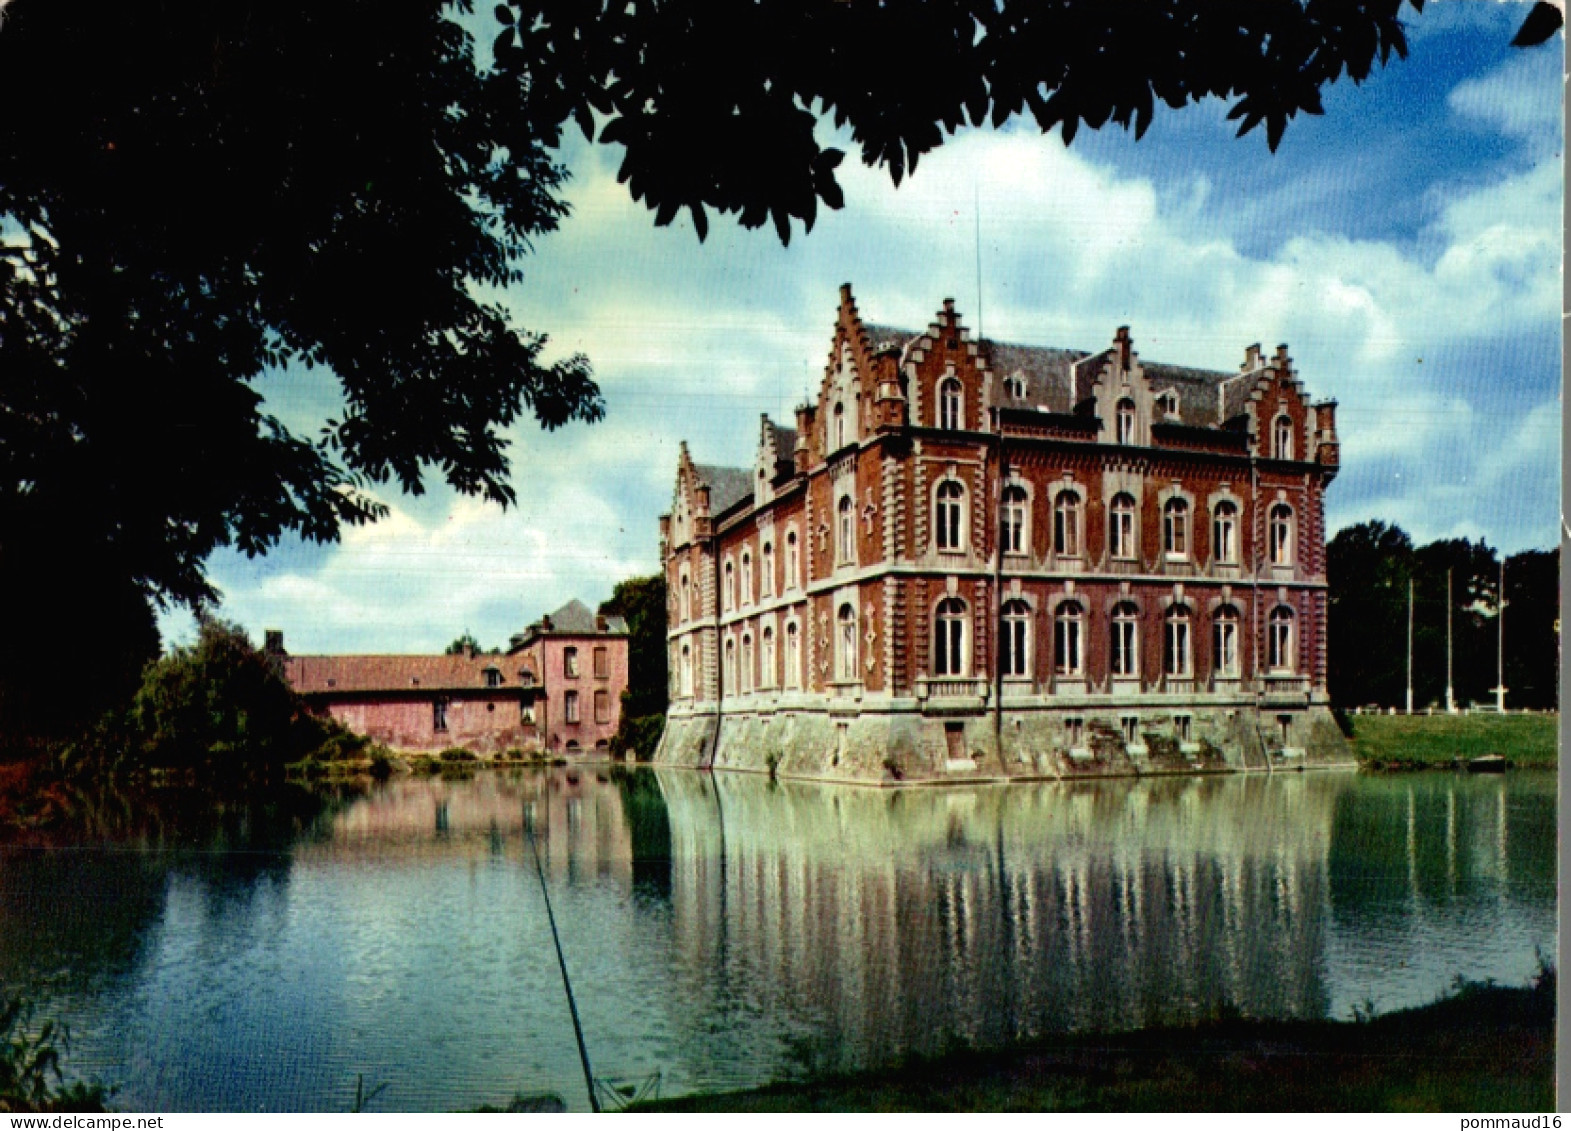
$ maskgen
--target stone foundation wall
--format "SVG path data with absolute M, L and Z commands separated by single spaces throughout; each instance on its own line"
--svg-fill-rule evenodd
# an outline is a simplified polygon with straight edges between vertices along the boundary
M 1137 707 L 1004 708 L 1000 721 L 992 712 L 945 716 L 906 710 L 874 708 L 843 714 L 821 709 L 725 712 L 717 725 L 713 714 L 671 716 L 655 756 L 656 764 L 696 767 L 712 764 L 713 768 L 772 773 L 779 777 L 883 784 L 1233 772 L 1259 772 L 1354 765 L 1353 753 L 1325 705 L 1284 709 L 1169 705 Z M 1175 711 L 1190 718 L 1188 739 L 1182 739 L 1175 730 Z M 1137 742 L 1125 743 L 1126 727 L 1132 720 Z

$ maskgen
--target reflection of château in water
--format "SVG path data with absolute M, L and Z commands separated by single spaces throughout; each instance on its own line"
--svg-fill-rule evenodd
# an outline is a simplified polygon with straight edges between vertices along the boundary
M 671 704 L 657 762 L 774 771 L 783 777 L 885 781 L 1181 773 L 1352 762 L 1328 709 L 1324 493 L 1340 466 L 1334 402 L 1312 402 L 1283 345 L 1273 355 L 1251 345 L 1237 371 L 1212 372 L 1141 360 L 1125 326 L 1097 353 L 974 340 L 948 300 L 924 332 L 865 324 L 846 285 L 817 399 L 798 408 L 794 430 L 763 421 L 752 467 L 700 466 L 682 446 L 671 512 L 660 520 L 666 583 Z
M 889 794 L 764 781 L 750 776 L 660 775 L 671 814 L 674 916 L 680 949 L 699 967 L 734 965 L 764 971 L 776 992 L 831 1014 L 837 1041 L 918 1050 L 954 1036 L 985 1043 L 1064 1028 L 1116 1028 L 1206 1016 L 1230 1004 L 1257 1016 L 1322 1016 L 1329 1001 L 1322 975 L 1328 902 L 1327 861 L 1336 800 L 1348 779 L 1335 776 L 1169 778 L 1153 781 Z

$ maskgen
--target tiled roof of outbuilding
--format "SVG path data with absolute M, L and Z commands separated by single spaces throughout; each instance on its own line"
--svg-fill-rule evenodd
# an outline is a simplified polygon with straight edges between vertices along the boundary
M 373 654 L 369 655 L 291 655 L 283 658 L 285 678 L 300 694 L 393 691 L 414 693 L 481 689 L 486 686 L 485 670 L 491 668 L 501 672 L 502 687 L 520 687 L 518 662 L 510 657 L 494 654 L 477 653 L 472 656 L 462 654 L 444 655 Z

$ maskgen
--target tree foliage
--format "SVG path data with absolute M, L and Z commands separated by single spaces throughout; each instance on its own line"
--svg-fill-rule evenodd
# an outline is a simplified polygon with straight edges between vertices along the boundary
M 1407 686 L 1408 584 L 1412 582 L 1414 704 L 1419 708 L 1445 705 L 1447 620 L 1451 626 L 1452 680 L 1456 704 L 1493 702 L 1498 673 L 1499 555 L 1484 542 L 1445 538 L 1417 548 L 1402 529 L 1373 520 L 1339 531 L 1328 546 L 1330 694 L 1338 706 L 1404 706 Z M 1558 552 L 1526 551 L 1506 559 L 1505 659 L 1508 706 L 1550 709 L 1558 702 Z M 1447 605 L 1447 572 L 1451 574 L 1451 596 Z
M 648 576 L 626 579 L 615 586 L 611 597 L 599 605 L 598 614 L 609 616 L 621 616 L 627 620 L 629 629 L 629 685 L 624 699 L 623 714 L 632 716 L 663 715 L 668 703 L 667 623 L 666 618 L 667 589 L 663 572 Z

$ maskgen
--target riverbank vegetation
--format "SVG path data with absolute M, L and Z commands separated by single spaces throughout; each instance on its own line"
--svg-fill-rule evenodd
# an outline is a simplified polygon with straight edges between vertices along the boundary
M 611 749 L 619 755 L 631 749 L 638 760 L 650 761 L 663 731 L 669 691 L 667 644 L 667 587 L 663 572 L 645 577 L 630 578 L 615 585 L 611 598 L 599 605 L 598 614 L 621 616 L 627 621 L 629 632 L 629 671 L 627 688 L 623 691 L 618 728 L 611 741 Z
M 53 1022 L 47 1021 L 35 1025 L 31 1005 L 0 993 L 0 1112 L 103 1112 L 110 1091 L 100 1084 L 66 1080 L 62 1066 L 62 1053 L 68 1050 L 69 1038 L 67 1031 Z
M 1004 1050 L 961 1050 L 941 1057 L 915 1059 L 888 1070 L 727 1094 L 692 1096 L 642 1105 L 642 1110 L 687 1111 L 1545 1111 L 1554 1108 L 1554 971 L 1545 971 L 1527 988 L 1465 983 L 1436 1004 L 1371 1018 L 1361 1011 L 1348 1021 L 1266 1021 L 1229 1017 L 1194 1026 L 1092 1036 L 1063 1035 Z
M 1501 754 L 1516 768 L 1554 768 L 1558 762 L 1558 714 L 1506 715 L 1480 713 L 1449 715 L 1357 715 L 1348 717 L 1353 745 L 1362 766 L 1387 770 L 1446 768 L 1488 754 Z

